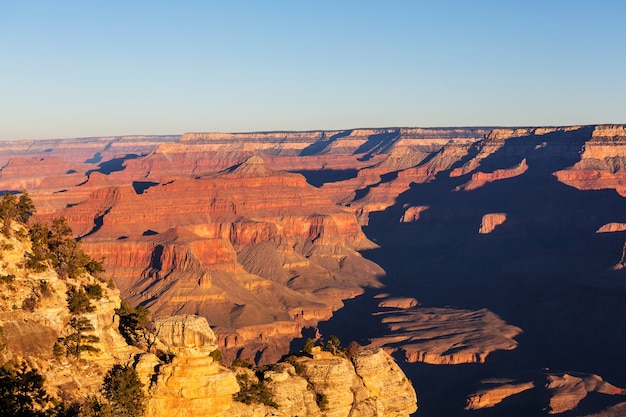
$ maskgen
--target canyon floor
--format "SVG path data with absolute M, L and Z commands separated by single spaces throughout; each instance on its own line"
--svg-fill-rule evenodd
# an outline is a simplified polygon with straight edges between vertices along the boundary
M 281 132 L 238 134 L 194 133 L 176 137 L 120 137 L 31 142 L 7 142 L 0 154 L 0 190 L 29 190 L 42 221 L 64 215 L 90 255 L 102 259 L 125 299 L 149 307 L 155 315 L 200 314 L 215 328 L 218 344 L 227 357 L 248 356 L 261 362 L 273 360 L 290 350 L 298 350 L 307 337 L 337 335 L 342 341 L 382 347 L 393 354 L 419 393 L 419 416 L 561 415 L 566 416 L 623 416 L 626 382 L 625 267 L 626 215 L 626 133 L 625 126 L 575 126 L 539 128 L 408 129 L 360 129 L 331 132 Z

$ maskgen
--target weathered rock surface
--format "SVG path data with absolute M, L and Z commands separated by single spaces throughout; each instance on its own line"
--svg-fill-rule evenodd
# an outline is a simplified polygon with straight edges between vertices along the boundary
M 506 213 L 488 213 L 483 216 L 480 227 L 478 233 L 481 234 L 488 234 L 494 231 L 499 225 L 503 224 L 506 220 Z
M 60 278 L 51 268 L 37 274 L 24 268 L 25 253 L 32 251 L 27 238 L 8 238 L 0 234 L 1 255 L 0 276 L 14 278 L 0 281 L 0 326 L 2 330 L 2 364 L 7 360 L 25 363 L 45 376 L 46 389 L 51 395 L 79 403 L 89 396 L 98 396 L 105 373 L 115 365 L 133 366 L 137 371 L 147 393 L 146 417 L 222 416 L 288 416 L 297 415 L 315 417 L 327 415 L 346 415 L 344 406 L 330 405 L 323 414 L 317 403 L 315 387 L 323 387 L 326 394 L 333 397 L 354 398 L 350 386 L 338 385 L 330 377 L 353 380 L 360 385 L 361 395 L 347 408 L 351 416 L 407 416 L 416 410 L 415 391 L 400 368 L 382 351 L 365 351 L 356 355 L 354 366 L 348 359 L 338 357 L 333 361 L 341 364 L 335 373 L 317 378 L 314 383 L 297 375 L 293 365 L 283 363 L 266 372 L 271 394 L 279 408 L 235 402 L 233 396 L 241 389 L 234 372 L 214 360 L 212 354 L 217 348 L 215 335 L 204 317 L 193 315 L 174 316 L 157 319 L 154 328 L 156 338 L 152 348 L 166 354 L 167 360 L 159 359 L 156 355 L 126 344 L 118 329 L 118 317 L 114 314 L 121 302 L 118 290 L 101 286 L 103 296 L 90 302 L 92 309 L 79 313 L 69 311 L 66 294 L 70 287 L 101 285 L 100 281 L 86 273 L 72 280 Z M 70 317 L 80 317 L 90 322 L 94 329 L 85 332 L 99 340 L 90 343 L 92 349 L 73 357 L 53 354 L 53 347 L 60 336 L 68 336 L 72 330 L 68 324 Z M 373 375 L 385 381 L 384 390 L 369 381 Z M 14 226 L 14 235 L 25 235 L 22 226 Z M 313 358 L 304 357 L 303 363 L 325 363 Z M 368 413 L 359 411 L 366 404 Z
M 551 392 L 551 396 L 549 404 L 549 414 L 558 414 L 575 409 L 578 405 L 589 393 L 594 392 L 610 395 L 626 395 L 626 391 L 609 384 L 597 375 L 587 374 L 578 374 L 563 373 L 548 375 L 548 380 L 547 387 Z
M 232 395 L 239 391 L 236 375 L 245 375 L 245 379 L 259 383 L 256 373 L 246 368 L 237 368 L 232 372 L 201 353 L 213 347 L 205 320 L 196 316 L 176 316 L 156 324 L 162 342 L 173 341 L 174 346 L 163 343 L 171 348 L 185 347 L 184 354 L 174 358 L 171 363 L 161 364 L 157 367 L 139 364 L 138 369 L 148 370 L 146 379 L 151 381 L 149 391 L 148 416 L 176 416 L 199 415 L 216 416 L 259 415 L 319 417 L 323 416 L 358 417 L 408 416 L 417 410 L 417 399 L 413 387 L 399 367 L 387 353 L 380 349 L 364 350 L 356 354 L 352 360 L 323 351 L 317 347 L 312 357 L 299 357 L 295 362 L 299 372 L 292 363 L 278 363 L 262 374 L 276 407 L 270 407 L 259 404 L 244 405 L 233 401 Z M 146 354 L 143 364 L 154 363 L 154 359 Z
M 581 190 L 613 189 L 622 195 L 626 196 L 626 172 L 624 168 L 626 160 L 626 130 L 624 126 L 612 125 L 602 125 L 594 129 L 591 139 L 585 143 L 580 152 L 581 156 L 578 162 L 569 168 L 555 172 L 555 175 L 561 182 Z
M 0 325 L 3 330 L 6 348 L 2 353 L 2 359 L 26 363 L 46 377 L 46 389 L 53 395 L 81 401 L 87 394 L 97 392 L 100 388 L 104 374 L 115 364 L 129 362 L 140 350 L 127 344 L 119 332 L 115 311 L 120 305 L 119 291 L 108 287 L 87 273 L 74 280 L 61 279 L 55 271 L 51 269 L 36 273 L 23 267 L 26 257 L 32 250 L 28 238 L 10 238 L 0 235 L 2 259 L 0 263 L 0 276 L 15 276 L 11 282 L 0 283 Z M 94 329 L 85 333 L 97 336 L 98 340 L 90 343 L 94 350 L 80 353 L 80 359 L 64 353 L 58 356 L 53 355 L 53 347 L 59 340 L 75 332 L 69 324 L 71 318 L 77 316 L 69 311 L 67 293 L 70 289 L 88 285 L 101 285 L 102 297 L 90 302 L 93 310 L 80 314 Z M 14 235 L 24 233 L 22 226 L 15 226 Z
M 521 329 L 508 324 L 496 315 L 485 309 L 475 311 L 444 308 L 413 307 L 399 310 L 382 312 L 375 314 L 387 328 L 386 336 L 371 340 L 372 345 L 384 347 L 392 351 L 401 351 L 408 362 L 421 362 L 433 364 L 443 364 L 484 363 L 490 353 L 499 350 L 512 350 L 518 346 L 514 338 L 521 333 Z
M 499 404 L 505 399 L 523 392 L 534 388 L 535 384 L 531 381 L 524 382 L 514 381 L 499 381 L 485 381 L 483 382 L 486 387 L 469 396 L 467 400 L 466 410 L 474 410 L 493 407 Z
M 613 223 L 608 223 L 599 228 L 596 232 L 597 233 L 606 233 L 619 232 L 626 231 L 626 223 L 622 223 L 612 222 Z

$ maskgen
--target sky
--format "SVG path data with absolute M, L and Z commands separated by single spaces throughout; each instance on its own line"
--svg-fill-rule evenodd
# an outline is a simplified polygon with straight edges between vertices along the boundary
M 0 140 L 11 140 L 145 134 L 174 134 L 203 131 L 235 132 L 293 130 L 326 130 L 371 127 L 529 126 L 626 123 L 626 2 L 622 0 L 528 0 L 298 1 L 196 1 L 118 0 L 98 1 L 0 0 Z

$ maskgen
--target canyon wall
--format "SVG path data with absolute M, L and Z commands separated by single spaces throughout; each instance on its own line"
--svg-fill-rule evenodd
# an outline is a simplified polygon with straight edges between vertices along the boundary
M 407 362 L 402 366 L 481 366 L 494 372 L 487 387 L 464 393 L 461 397 L 480 392 L 472 404 L 493 403 L 506 408 L 512 397 L 526 398 L 546 385 L 537 381 L 552 374 L 503 376 L 497 372 L 513 363 L 533 363 L 520 368 L 541 368 L 540 363 L 553 363 L 569 375 L 582 371 L 624 384 L 612 363 L 620 360 L 622 326 L 610 319 L 620 315 L 625 241 L 624 166 L 626 135 L 623 125 L 512 128 L 399 128 L 298 132 L 224 133 L 189 133 L 178 137 L 108 138 L 30 143 L 7 143 L 0 154 L 0 189 L 9 190 L 29 189 L 42 222 L 64 215 L 88 252 L 103 263 L 125 299 L 148 307 L 157 318 L 189 313 L 206 317 L 227 360 L 239 356 L 267 364 L 294 348 L 303 334 L 316 336 L 340 333 L 342 339 L 382 348 Z M 446 389 L 442 386 L 436 394 L 446 406 Z M 600 346 L 611 346 L 608 354 L 600 354 Z

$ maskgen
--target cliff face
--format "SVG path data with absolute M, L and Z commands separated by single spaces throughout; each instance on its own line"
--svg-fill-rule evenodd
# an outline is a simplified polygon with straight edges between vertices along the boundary
M 100 388 L 104 374 L 116 363 L 126 363 L 139 353 L 139 349 L 129 346 L 119 332 L 115 309 L 120 306 L 119 291 L 86 274 L 74 280 L 61 279 L 52 268 L 37 273 L 23 267 L 31 248 L 28 238 L 8 238 L 2 235 L 0 241 L 2 248 L 2 262 L 0 266 L 0 277 L 14 277 L 0 284 L 2 293 L 0 300 L 0 323 L 6 348 L 2 353 L 3 362 L 11 360 L 17 363 L 25 362 L 29 367 L 38 370 L 46 379 L 46 389 L 54 395 L 81 401 L 86 395 L 97 392 Z M 80 353 L 79 358 L 67 353 L 55 354 L 55 345 L 63 346 L 62 340 L 70 338 L 72 334 L 76 334 L 76 328 L 71 326 L 71 320 L 78 316 L 68 309 L 68 291 L 89 286 L 98 286 L 102 291 L 101 295 L 89 301 L 92 311 L 84 311 L 79 315 L 91 325 L 92 330 L 85 330 L 85 334 L 97 336 L 97 340 L 88 343 L 93 349 Z M 23 227 L 14 228 L 14 235 L 25 234 Z
M 36 273 L 23 267 L 26 254 L 32 252 L 27 237 L 10 238 L 0 235 L 2 249 L 0 315 L 2 363 L 11 360 L 36 370 L 45 377 L 47 392 L 68 401 L 80 403 L 88 397 L 99 395 L 104 375 L 115 365 L 129 365 L 137 370 L 147 396 L 146 417 L 263 415 L 264 410 L 278 416 L 291 416 L 294 411 L 303 416 L 322 416 L 316 400 L 314 387 L 322 386 L 328 395 L 351 396 L 350 388 L 336 383 L 327 376 L 311 380 L 296 375 L 293 366 L 285 363 L 275 365 L 266 371 L 270 394 L 275 400 L 275 407 L 238 403 L 233 396 L 241 390 L 234 371 L 215 361 L 212 354 L 218 349 L 217 338 L 204 317 L 186 315 L 156 319 L 151 351 L 166 353 L 165 358 L 127 344 L 118 329 L 119 317 L 114 314 L 121 302 L 118 291 L 102 285 L 101 281 L 85 273 L 73 279 L 61 278 L 52 268 Z M 361 398 L 355 400 L 353 416 L 407 416 L 416 410 L 415 392 L 403 373 L 388 355 L 381 351 L 364 351 L 354 358 L 355 366 L 348 359 L 331 356 L 335 362 L 341 363 L 341 372 L 356 381 L 361 376 Z M 83 333 L 89 335 L 89 348 L 74 354 L 55 353 L 59 340 L 68 339 L 75 329 L 71 323 L 78 316 L 92 325 Z M 89 301 L 90 306 L 79 313 L 70 309 L 68 289 L 99 287 L 103 293 Z M 386 390 L 365 388 L 373 385 L 366 378 L 373 372 L 389 381 Z M 376 413 L 359 414 L 358 409 L 363 401 L 371 402 Z M 342 408 L 329 404 L 327 415 L 347 415 Z M 305 404 L 292 401 L 287 393 L 295 393 L 310 400 Z M 14 233 L 23 235 L 23 227 L 14 227 Z M 311 363 L 314 358 L 300 358 L 305 363 Z
M 138 193 L 128 186 L 113 186 L 95 189 L 84 201 L 55 213 L 64 215 L 81 238 L 85 248 L 94 257 L 104 259 L 105 266 L 121 288 L 123 297 L 134 303 L 144 303 L 157 315 L 192 313 L 210 317 L 220 336 L 222 349 L 233 351 L 256 339 L 267 345 L 268 335 L 277 334 L 292 338 L 298 335 L 301 327 L 329 317 L 340 304 L 340 300 L 358 295 L 365 286 L 376 285 L 376 277 L 383 274 L 379 267 L 360 257 L 356 250 L 375 246 L 363 234 L 353 214 L 341 209 L 300 175 L 273 171 L 259 158 L 251 158 L 233 169 L 201 177 L 178 179 L 152 185 Z M 287 351 L 272 348 L 266 351 L 266 361 L 275 360 Z

